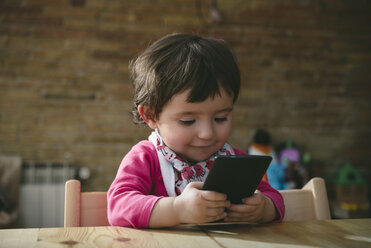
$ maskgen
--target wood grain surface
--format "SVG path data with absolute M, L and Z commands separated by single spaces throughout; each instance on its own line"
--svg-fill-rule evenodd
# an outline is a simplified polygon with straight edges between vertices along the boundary
M 26 229 L 6 229 L 0 230 L 0 248 L 25 247 L 46 247 L 50 248 L 71 247 L 75 248 L 82 247 L 174 247 L 225 247 L 231 248 L 246 247 L 303 247 L 371 247 L 371 219 L 345 219 L 343 220 L 328 220 L 293 222 L 266 224 L 245 224 L 184 225 L 173 228 L 161 229 L 137 229 L 118 227 L 81 227 Z

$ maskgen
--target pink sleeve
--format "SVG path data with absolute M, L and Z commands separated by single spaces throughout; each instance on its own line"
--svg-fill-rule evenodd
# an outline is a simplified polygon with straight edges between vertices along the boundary
M 258 186 L 257 189 L 263 194 L 271 199 L 279 215 L 277 219 L 273 221 L 275 222 L 281 222 L 284 216 L 285 210 L 284 202 L 282 196 L 277 190 L 270 186 L 270 184 L 262 180 Z M 248 153 L 246 153 L 241 150 L 234 148 L 235 154 L 238 155 L 245 155 Z
M 139 228 L 148 226 L 152 209 L 161 196 L 152 195 L 154 185 L 157 180 L 156 175 L 162 175 L 158 173 L 159 166 L 155 166 L 158 162 L 147 144 L 147 146 L 139 144 L 134 146 L 130 152 L 125 156 L 118 170 L 116 177 L 110 187 L 107 194 L 108 213 L 107 213 L 109 222 L 111 225 L 132 227 Z

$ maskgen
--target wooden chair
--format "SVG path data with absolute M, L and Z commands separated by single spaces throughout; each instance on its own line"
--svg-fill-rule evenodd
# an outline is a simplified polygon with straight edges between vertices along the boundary
M 283 221 L 294 221 L 317 220 L 323 220 L 330 219 L 330 213 L 329 206 L 326 189 L 325 182 L 322 178 L 316 177 L 310 180 L 302 189 L 280 190 L 284 200 L 285 206 L 285 215 Z
M 65 200 L 64 223 L 64 227 L 96 226 L 107 226 L 109 225 L 107 217 L 107 192 L 81 192 L 81 186 L 80 181 L 76 180 L 68 180 L 65 185 Z
M 105 226 L 109 225 L 107 218 L 107 203 L 106 192 L 81 192 L 81 183 L 77 180 L 70 180 L 66 182 L 65 193 L 65 200 L 64 227 L 94 226 Z M 280 190 L 284 200 L 286 210 L 283 221 L 293 221 L 316 220 L 330 219 L 330 212 L 324 179 L 317 177 L 310 180 L 302 189 Z

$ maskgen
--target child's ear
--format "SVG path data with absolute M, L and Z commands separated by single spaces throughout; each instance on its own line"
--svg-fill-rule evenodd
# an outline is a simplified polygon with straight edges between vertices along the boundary
M 154 118 L 153 110 L 148 108 L 148 106 L 146 105 L 139 105 L 138 107 L 138 111 L 140 115 L 147 125 L 152 129 L 158 128 L 157 127 L 156 122 Z

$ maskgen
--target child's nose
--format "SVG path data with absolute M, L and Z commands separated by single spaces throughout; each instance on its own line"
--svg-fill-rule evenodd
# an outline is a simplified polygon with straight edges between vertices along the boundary
M 214 135 L 214 128 L 212 124 L 210 123 L 203 123 L 200 127 L 198 134 L 198 135 L 200 139 L 211 139 Z

